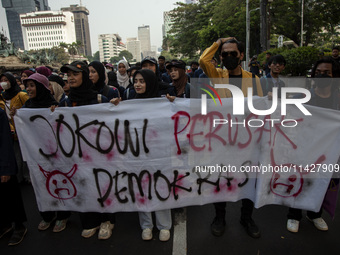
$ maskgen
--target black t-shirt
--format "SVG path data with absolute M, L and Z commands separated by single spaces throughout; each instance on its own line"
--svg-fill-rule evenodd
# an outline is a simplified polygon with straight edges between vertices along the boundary
M 323 98 L 315 94 L 315 95 L 307 104 L 314 106 L 316 106 L 326 108 L 333 109 L 333 97 L 331 96 L 327 98 Z
M 332 59 L 340 65 L 340 57 L 336 58 L 331 57 L 333 58 Z
M 241 89 L 242 89 L 242 74 L 238 75 L 229 75 L 229 83 L 232 85 L 234 85 Z

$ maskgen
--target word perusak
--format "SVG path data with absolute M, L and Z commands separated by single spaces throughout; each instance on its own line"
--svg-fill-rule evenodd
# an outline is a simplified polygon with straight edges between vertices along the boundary
M 285 88 L 281 88 L 281 115 L 285 116 L 286 112 L 287 104 L 295 105 L 304 115 L 313 115 L 302 105 L 308 102 L 311 98 L 311 94 L 309 90 L 302 88 L 290 87 Z M 233 115 L 245 115 L 244 106 L 244 97 L 243 93 L 241 89 L 234 85 L 228 84 L 215 84 L 215 88 L 222 89 L 229 89 L 233 96 Z M 269 115 L 276 111 L 278 104 L 278 88 L 274 87 L 272 93 L 272 105 L 270 109 L 264 110 L 259 110 L 254 108 L 253 101 L 252 97 L 247 97 L 248 108 L 252 114 L 262 116 Z M 207 95 L 202 93 L 201 98 L 202 101 L 201 106 L 201 115 L 207 115 Z M 293 127 L 297 126 L 298 122 L 293 119 L 285 119 L 281 121 L 281 125 L 285 127 Z M 258 120 L 249 120 L 247 123 L 249 127 L 261 127 L 265 125 L 264 121 L 257 119 Z M 226 119 L 213 119 L 213 126 L 222 125 L 228 124 L 229 121 Z M 300 93 L 305 95 L 305 98 L 286 98 L 288 93 Z M 234 122 L 233 123 L 231 119 L 229 125 L 236 125 L 243 124 L 244 128 L 246 125 L 246 121 L 240 122 Z M 265 122 L 271 122 L 272 127 L 274 126 L 274 122 L 281 120 L 279 119 L 266 119 Z M 249 87 L 247 91 L 248 95 L 252 95 L 253 88 Z M 257 125 L 252 124 L 253 121 L 262 122 L 255 124 Z M 287 125 L 284 123 L 291 123 L 295 123 Z

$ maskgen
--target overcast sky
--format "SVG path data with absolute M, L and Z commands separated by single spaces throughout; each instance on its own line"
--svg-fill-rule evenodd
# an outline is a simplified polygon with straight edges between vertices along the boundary
M 118 33 L 122 38 L 124 43 L 126 43 L 126 38 L 133 37 L 137 37 L 138 33 L 138 26 L 146 25 L 150 25 L 151 45 L 156 45 L 157 47 L 161 47 L 162 41 L 163 12 L 171 10 L 176 7 L 175 2 L 185 2 L 181 0 L 101 0 L 48 0 L 51 10 L 60 10 L 61 7 L 67 7 L 73 4 L 78 4 L 82 3 L 90 12 L 89 19 L 91 39 L 91 45 L 93 55 L 98 49 L 98 34 L 105 34 Z M 0 26 L 8 31 L 6 17 L 4 9 L 0 4 Z M 9 37 L 9 33 L 7 32 L 7 36 Z

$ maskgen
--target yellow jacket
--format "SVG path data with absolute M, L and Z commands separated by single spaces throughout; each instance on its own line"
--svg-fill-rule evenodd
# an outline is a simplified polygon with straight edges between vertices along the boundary
M 20 109 L 25 103 L 29 98 L 29 96 L 24 92 L 20 92 L 10 100 L 10 111 L 14 106 L 16 109 Z M 6 111 L 6 107 L 7 107 L 5 103 L 6 100 L 1 96 L 0 97 L 0 107 L 4 110 Z M 11 131 L 15 132 L 14 121 L 12 117 L 10 120 L 10 125 Z
M 227 69 L 215 68 L 211 61 L 215 54 L 218 49 L 219 45 L 215 42 L 208 48 L 204 51 L 199 60 L 200 67 L 201 67 L 206 75 L 210 78 L 221 78 L 226 79 L 223 83 L 228 82 L 229 77 L 229 73 Z M 247 97 L 247 91 L 248 87 L 253 87 L 252 77 L 252 73 L 246 71 L 241 68 L 242 72 L 242 78 L 242 91 L 245 97 Z M 221 98 L 232 97 L 230 90 L 226 89 L 215 89 Z M 261 85 L 260 80 L 256 75 L 256 80 L 257 96 L 263 96 L 262 88 Z

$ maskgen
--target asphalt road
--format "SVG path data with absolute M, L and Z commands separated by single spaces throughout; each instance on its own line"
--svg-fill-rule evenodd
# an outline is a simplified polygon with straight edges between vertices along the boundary
M 115 226 L 110 240 L 98 240 L 96 235 L 88 239 L 81 237 L 81 225 L 77 213 L 73 213 L 65 230 L 59 233 L 52 233 L 52 227 L 45 231 L 38 231 L 37 227 L 41 219 L 36 204 L 33 188 L 29 185 L 23 185 L 22 190 L 28 221 L 26 225 L 29 231 L 22 243 L 14 247 L 7 246 L 10 236 L 8 235 L 0 239 L 0 255 L 25 254 L 43 255 L 78 254 L 98 254 L 102 255 L 109 254 L 166 255 L 174 254 L 179 255 L 183 254 L 198 255 L 212 254 L 216 255 L 221 254 L 261 255 L 265 254 L 272 255 L 302 255 L 339 254 L 338 244 L 340 233 L 340 208 L 338 208 L 336 217 L 333 221 L 326 212 L 323 216 L 329 226 L 329 231 L 323 232 L 318 230 L 304 217 L 300 224 L 299 233 L 292 234 L 286 230 L 286 220 L 287 208 L 283 206 L 271 205 L 263 207 L 254 211 L 253 217 L 261 230 L 261 238 L 255 239 L 248 236 L 239 222 L 241 202 L 227 204 L 226 233 L 221 237 L 214 237 L 210 232 L 210 224 L 214 216 L 214 209 L 212 205 L 198 206 L 189 207 L 185 209 L 176 209 L 172 211 L 174 222 L 171 239 L 166 243 L 158 241 L 158 233 L 154 230 L 154 239 L 150 241 L 142 241 L 137 213 L 117 213 Z

